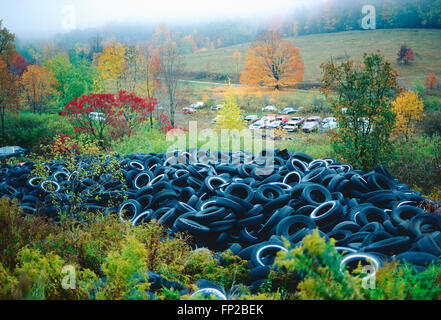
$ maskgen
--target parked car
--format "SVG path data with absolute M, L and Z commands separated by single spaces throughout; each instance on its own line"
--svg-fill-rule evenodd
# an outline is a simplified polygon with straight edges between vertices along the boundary
M 267 122 L 271 122 L 276 120 L 276 116 L 274 115 L 267 115 L 269 116 L 265 116 L 261 118 L 261 120 Z
M 211 109 L 213 111 L 217 111 L 223 108 L 223 105 L 219 104 L 215 106 L 212 106 Z
M 184 107 L 182 110 L 183 113 L 186 114 L 192 114 L 196 113 L 196 109 L 188 107 Z
M 280 116 L 276 117 L 276 120 L 281 121 L 285 124 L 289 120 L 288 117 L 284 116 Z
M 94 112 L 90 112 L 92 113 L 89 113 L 89 117 L 91 120 L 100 121 L 104 121 L 107 119 L 105 118 L 103 113 Z
M 297 113 L 298 111 L 296 109 L 292 108 L 286 108 L 279 112 L 281 114 L 285 114 L 285 115 Z
M 249 129 L 251 130 L 255 130 L 264 129 L 267 127 L 267 123 L 265 121 L 261 120 L 258 121 L 250 125 Z
M 315 131 L 317 131 L 319 127 L 321 121 L 321 117 L 315 116 L 317 117 L 311 117 L 305 120 L 304 124 L 303 125 L 303 132 L 308 133 Z
M 289 120 L 295 122 L 298 128 L 300 128 L 303 124 L 305 120 L 303 117 L 293 117 Z
M 249 115 L 245 117 L 244 120 L 251 122 L 257 121 L 260 118 L 256 115 Z
M 28 155 L 30 151 L 29 149 L 25 149 L 19 146 L 8 146 L 0 148 L 0 158 L 4 158 L 17 157 L 21 156 Z
M 284 123 L 282 121 L 276 120 L 271 122 L 267 125 L 267 129 L 279 129 L 277 128 L 283 127 Z
M 267 106 L 263 108 L 262 111 L 265 112 L 277 112 L 278 110 L 276 106 Z
M 287 122 L 286 122 L 283 128 L 285 131 L 290 132 L 296 132 L 299 128 L 299 127 L 296 121 L 289 121 Z
M 327 132 L 330 130 L 336 129 L 338 126 L 336 119 L 337 118 L 331 117 L 327 118 L 325 118 L 320 124 L 320 126 L 318 130 L 320 132 Z

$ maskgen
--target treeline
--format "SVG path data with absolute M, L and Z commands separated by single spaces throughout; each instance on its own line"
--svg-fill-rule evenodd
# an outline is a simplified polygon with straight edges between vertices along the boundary
M 321 33 L 333 32 L 337 32 L 362 29 L 362 20 L 365 15 L 361 12 L 364 5 L 371 5 L 375 7 L 376 11 L 376 28 L 381 29 L 404 28 L 441 28 L 441 0 L 362 0 L 358 1 L 348 0 L 329 0 L 325 4 L 318 7 L 300 9 L 293 15 L 282 21 L 273 21 L 271 27 L 282 33 L 285 36 L 292 36 Z
M 364 16 L 362 9 L 364 5 L 373 5 L 376 10 L 376 29 L 406 28 L 441 28 L 441 0 L 328 0 L 324 4 L 300 8 L 291 13 L 287 12 L 284 16 L 269 17 L 258 20 L 249 20 L 231 19 L 222 21 L 189 23 L 175 23 L 155 25 L 149 22 L 135 25 L 126 25 L 119 23 L 110 24 L 100 29 L 77 30 L 67 34 L 59 34 L 52 39 L 52 43 L 62 51 L 67 52 L 79 47 L 89 46 L 91 50 L 88 57 L 91 62 L 94 51 L 94 42 L 90 39 L 98 37 L 104 42 L 116 41 L 122 43 L 133 45 L 154 39 L 158 42 L 172 35 L 174 41 L 178 46 L 182 54 L 189 54 L 199 51 L 220 48 L 253 41 L 260 32 L 269 29 L 281 33 L 283 37 L 288 37 L 311 34 L 357 30 L 362 30 L 361 22 Z M 22 45 L 18 44 L 19 52 L 27 59 L 33 62 L 36 54 L 43 54 L 42 49 L 47 44 L 29 43 Z

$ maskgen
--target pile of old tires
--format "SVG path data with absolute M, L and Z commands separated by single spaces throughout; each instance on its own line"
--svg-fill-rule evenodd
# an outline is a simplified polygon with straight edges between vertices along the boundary
M 264 150 L 257 154 L 243 151 L 235 152 L 211 152 L 201 149 L 163 153 L 135 154 L 117 159 L 125 178 L 124 185 L 109 175 L 91 176 L 81 181 L 71 178 L 76 173 L 68 171 L 60 161 L 47 164 L 51 173 L 49 180 L 31 176 L 33 164 L 3 166 L 0 172 L 0 195 L 18 199 L 25 214 L 38 214 L 55 217 L 59 207 L 69 207 L 70 199 L 65 190 L 75 182 L 77 191 L 85 193 L 84 205 L 87 210 L 119 215 L 121 221 L 129 221 L 134 225 L 155 220 L 166 228 L 170 234 L 186 232 L 193 236 L 195 247 L 206 247 L 218 252 L 229 249 L 249 262 L 253 279 L 257 280 L 266 276 L 277 252 L 286 249 L 281 237 L 288 239 L 293 246 L 298 245 L 304 237 L 318 228 L 323 237 L 335 239 L 338 251 L 345 252 L 342 267 L 369 261 L 376 269 L 392 258 L 410 263 L 420 270 L 432 263 L 438 263 L 441 255 L 441 216 L 423 211 L 417 206 L 424 200 L 419 193 L 398 182 L 381 164 L 368 174 L 354 169 L 351 165 L 339 163 L 333 159 L 314 159 L 303 153 L 284 150 Z M 57 207 L 53 204 L 54 194 L 60 203 Z M 91 165 L 85 160 L 77 162 L 84 166 Z

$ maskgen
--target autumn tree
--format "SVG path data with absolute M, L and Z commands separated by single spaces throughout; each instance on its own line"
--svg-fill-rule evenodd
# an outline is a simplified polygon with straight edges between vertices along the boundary
M 158 53 L 160 62 L 161 70 L 161 75 L 167 95 L 168 99 L 169 115 L 170 121 L 173 128 L 175 124 L 175 115 L 177 104 L 179 100 L 178 93 L 178 78 L 184 69 L 184 65 L 182 57 L 176 44 L 169 41 L 162 44 L 159 48 Z
M 7 112 L 14 109 L 17 104 L 17 91 L 18 93 L 17 76 L 11 71 L 12 59 L 16 54 L 15 39 L 15 35 L 9 32 L 8 28 L 2 28 L 2 20 L 0 20 L 0 112 L 1 128 L 2 140 L 5 141 L 5 121 Z
M 437 84 L 437 80 L 435 74 L 432 72 L 428 75 L 427 82 L 429 89 L 433 89 L 435 88 Z
M 162 23 L 157 26 L 153 35 L 152 38 L 153 43 L 158 46 L 164 42 L 168 42 L 172 40 L 171 39 L 172 35 L 170 30 L 167 25 L 168 24 Z
M 157 89 L 161 87 L 161 83 L 158 78 L 161 72 L 161 68 L 160 59 L 157 51 L 149 44 L 145 43 L 138 46 L 139 58 L 139 76 L 140 82 L 137 93 L 138 91 L 142 97 L 155 97 Z M 153 116 L 151 112 L 150 117 L 150 125 L 153 126 Z
M 407 91 L 398 96 L 395 101 L 392 102 L 392 110 L 396 116 L 396 121 L 394 133 L 399 136 L 403 136 L 408 142 L 409 137 L 413 134 L 414 128 L 414 123 L 423 117 L 424 103 L 419 98 L 418 94 L 413 91 Z
M 415 61 L 415 55 L 412 49 L 408 47 L 406 46 L 408 45 L 402 45 L 398 53 L 398 55 L 397 62 L 401 64 L 408 64 L 411 62 Z
M 21 77 L 24 72 L 25 72 L 27 68 L 30 64 L 24 57 L 17 52 L 16 52 L 12 59 L 10 69 L 13 74 Z
M 259 85 L 275 88 L 276 90 L 290 86 L 294 86 L 303 79 L 304 69 L 304 64 L 301 59 L 299 49 L 289 42 L 281 40 L 280 34 L 269 31 L 260 35 L 255 43 L 250 46 L 246 62 L 246 69 L 241 75 L 240 80 L 241 84 L 254 86 Z
M 157 101 L 151 98 L 145 99 L 138 97 L 133 93 L 129 93 L 124 91 L 120 91 L 117 96 L 110 94 L 91 94 L 76 98 L 69 102 L 65 107 L 62 115 L 70 117 L 72 123 L 77 134 L 83 133 L 97 141 L 104 147 L 108 141 L 109 138 L 118 139 L 124 136 L 130 136 L 134 130 L 148 118 L 149 114 L 153 111 Z M 100 115 L 98 119 L 89 117 L 91 112 L 95 112 Z
M 237 99 L 231 92 L 226 94 L 225 101 L 222 108 L 218 112 L 216 123 L 216 127 L 219 129 L 236 130 L 240 130 L 244 128 L 244 122 L 241 118 L 241 110 L 238 104 Z
M 395 122 L 395 116 L 392 109 L 392 104 L 397 93 L 401 92 L 402 88 L 398 84 L 398 72 L 392 68 L 391 63 L 384 60 L 380 53 L 364 54 L 363 64 L 357 64 L 351 60 L 345 61 L 338 65 L 331 61 L 322 64 L 324 92 L 333 110 L 339 126 L 332 139 L 332 145 L 335 152 L 345 161 L 364 171 L 369 171 L 377 164 L 386 160 L 390 154 L 391 146 L 390 138 Z
M 117 42 L 112 42 L 108 47 L 104 48 L 101 54 L 98 55 L 98 69 L 101 74 L 102 79 L 106 82 L 113 86 L 116 91 L 120 91 L 121 89 L 125 69 L 127 65 L 126 58 L 127 51 L 127 47 Z
M 6 113 L 11 110 L 14 110 L 17 104 L 17 96 L 18 90 L 17 81 L 17 77 L 12 73 L 4 60 L 0 58 L 0 110 L 1 128 L 2 140 L 5 141 L 5 125 Z
M 32 65 L 27 68 L 21 79 L 22 94 L 25 101 L 30 107 L 33 112 L 37 112 L 40 114 L 45 111 L 47 106 L 51 104 L 55 104 L 58 93 L 56 89 L 58 83 L 52 72 L 47 69 L 47 68 L 36 65 Z

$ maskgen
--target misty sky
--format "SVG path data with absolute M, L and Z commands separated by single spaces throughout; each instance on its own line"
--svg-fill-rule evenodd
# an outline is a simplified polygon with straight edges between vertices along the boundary
M 0 0 L 0 18 L 8 29 L 20 37 L 42 37 L 77 29 L 83 29 L 93 27 L 100 27 L 110 22 L 116 21 L 125 22 L 169 22 L 184 21 L 188 22 L 195 21 L 212 21 L 222 18 L 231 18 L 242 17 L 246 18 L 282 14 L 299 6 L 319 2 L 324 0 L 223 0 L 219 1 L 213 0 Z

